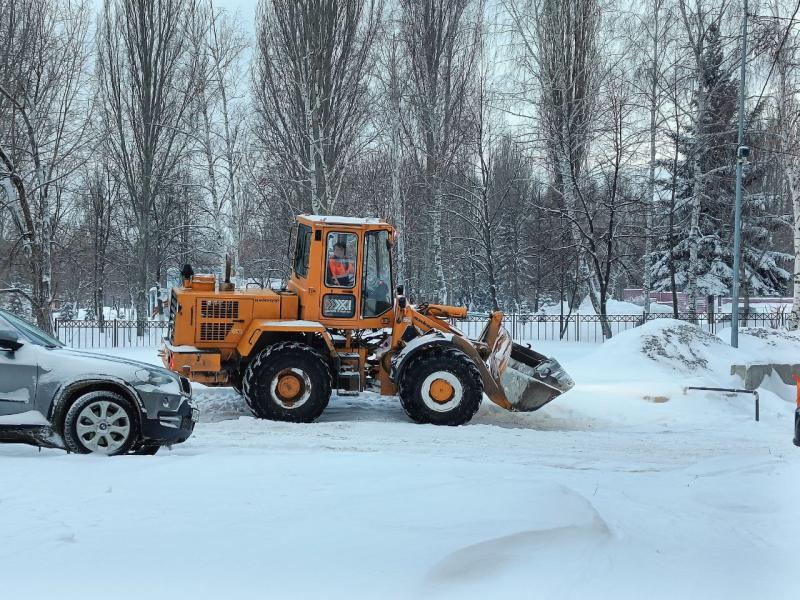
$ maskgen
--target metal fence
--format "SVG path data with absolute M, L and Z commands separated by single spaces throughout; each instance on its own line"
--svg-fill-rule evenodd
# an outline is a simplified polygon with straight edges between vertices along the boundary
M 137 347 L 155 347 L 160 345 L 163 338 L 167 335 L 168 325 L 167 321 L 147 321 L 140 323 L 134 320 L 107 320 L 102 322 L 95 320 L 68 320 L 56 319 L 54 325 L 55 335 L 68 346 L 75 348 L 114 348 Z
M 164 321 L 147 321 L 142 324 L 141 336 L 137 328 L 140 324 L 133 320 L 110 320 L 103 322 L 88 320 L 59 320 L 55 322 L 55 335 L 67 345 L 76 348 L 158 347 L 167 334 L 168 323 Z M 509 313 L 505 315 L 504 324 L 515 340 L 600 342 L 604 341 L 601 317 L 594 315 L 573 314 L 569 316 Z M 702 314 L 680 313 L 678 319 L 694 323 L 713 334 L 719 329 L 730 326 L 730 314 Z M 778 313 L 743 313 L 740 317 L 741 327 L 756 327 L 779 328 L 785 326 L 786 314 Z M 612 336 L 641 325 L 645 322 L 644 315 L 608 315 L 607 320 Z M 480 334 L 488 319 L 487 314 L 470 314 L 466 319 L 451 321 L 453 325 L 469 337 L 475 338 Z M 647 321 L 673 317 L 671 314 L 648 314 Z
M 504 325 L 515 340 L 600 342 L 604 341 L 602 319 L 596 315 L 563 315 L 520 314 L 510 313 L 505 315 Z M 730 315 L 718 313 L 703 314 L 679 313 L 678 319 L 696 324 L 705 330 L 715 334 L 718 329 L 730 326 Z M 740 313 L 740 327 L 754 327 L 779 328 L 785 325 L 786 318 L 785 313 Z M 644 324 L 645 320 L 644 314 L 638 315 L 608 315 L 606 319 L 612 336 Z M 469 337 L 474 338 L 480 335 L 489 315 L 471 314 L 464 320 L 452 321 L 453 325 Z M 675 318 L 672 314 L 656 313 L 647 315 L 647 322 L 665 318 Z

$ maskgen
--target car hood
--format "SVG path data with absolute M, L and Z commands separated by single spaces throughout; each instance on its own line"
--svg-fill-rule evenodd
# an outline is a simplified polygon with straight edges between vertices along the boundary
M 66 347 L 56 347 L 47 349 L 40 366 L 47 371 L 64 373 L 69 372 L 88 374 L 109 375 L 131 381 L 134 377 L 136 372 L 145 369 L 149 372 L 161 375 L 175 382 L 179 381 L 178 375 L 162 367 L 122 357 L 74 349 Z

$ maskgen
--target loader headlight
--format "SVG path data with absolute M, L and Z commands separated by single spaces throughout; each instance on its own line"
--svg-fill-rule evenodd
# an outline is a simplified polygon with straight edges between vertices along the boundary
M 324 317 L 335 318 L 349 318 L 354 316 L 355 312 L 355 297 L 351 294 L 326 294 L 323 298 L 323 306 L 322 311 Z

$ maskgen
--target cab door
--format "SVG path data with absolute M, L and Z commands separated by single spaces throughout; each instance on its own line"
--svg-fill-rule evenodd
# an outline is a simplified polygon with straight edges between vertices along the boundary
M 358 313 L 360 284 L 361 280 L 359 270 L 361 250 L 360 232 L 343 228 L 325 229 L 323 239 L 324 257 L 320 314 L 320 322 L 329 327 L 339 327 L 352 328 L 358 323 Z

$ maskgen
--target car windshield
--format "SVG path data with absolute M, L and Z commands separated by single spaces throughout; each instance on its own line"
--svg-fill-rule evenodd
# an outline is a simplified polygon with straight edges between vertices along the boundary
M 57 347 L 64 346 L 62 342 L 46 333 L 40 329 L 17 317 L 5 311 L 0 311 L 0 316 L 14 328 L 26 339 L 30 342 L 37 345 L 49 347 Z

